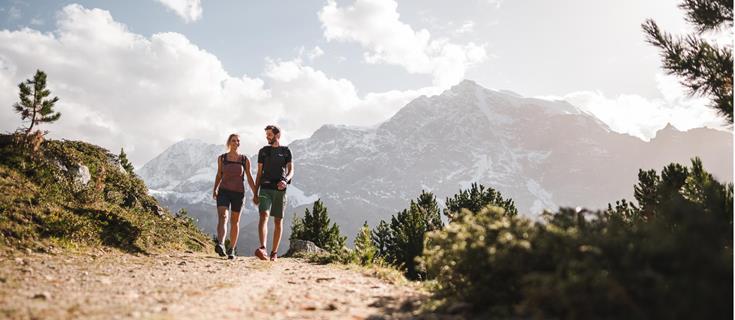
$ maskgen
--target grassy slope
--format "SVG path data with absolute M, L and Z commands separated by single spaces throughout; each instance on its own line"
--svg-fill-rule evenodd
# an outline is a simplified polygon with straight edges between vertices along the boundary
M 103 245 L 131 252 L 142 252 L 172 250 L 205 250 L 209 243 L 207 238 L 188 217 L 176 217 L 158 205 L 157 201 L 149 195 L 142 180 L 122 169 L 117 156 L 98 146 L 78 141 L 44 141 L 34 156 L 11 135 L 0 135 L 0 247 L 42 249 L 51 244 L 67 248 L 93 247 Z M 89 169 L 91 178 L 87 184 L 82 184 L 74 173 L 81 164 Z

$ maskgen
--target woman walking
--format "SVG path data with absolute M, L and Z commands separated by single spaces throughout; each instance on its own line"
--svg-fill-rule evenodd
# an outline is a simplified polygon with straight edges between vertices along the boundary
M 235 134 L 231 134 L 228 138 L 226 143 L 228 152 L 219 156 L 217 160 L 218 165 L 213 192 L 213 197 L 216 201 L 218 214 L 217 241 L 215 248 L 216 253 L 224 258 L 225 254 L 230 259 L 234 259 L 235 255 L 235 248 L 237 243 L 239 232 L 239 220 L 244 198 L 244 181 L 246 175 L 251 192 L 255 190 L 254 182 L 250 170 L 250 162 L 246 156 L 238 153 L 238 149 L 240 145 L 239 135 Z M 228 208 L 230 212 L 230 247 L 225 251 L 224 243 L 225 233 L 225 224 Z

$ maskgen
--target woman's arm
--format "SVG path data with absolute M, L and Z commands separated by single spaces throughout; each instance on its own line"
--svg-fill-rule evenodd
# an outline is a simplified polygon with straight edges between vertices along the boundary
M 216 200 L 218 193 L 218 188 L 221 181 L 222 175 L 222 161 L 221 157 L 218 156 L 217 161 L 218 165 L 217 166 L 217 170 L 213 191 L 213 198 Z
M 256 195 L 257 189 L 256 191 L 255 183 L 251 174 L 250 169 L 251 164 L 248 158 L 246 156 L 245 161 L 246 166 L 245 170 L 245 174 L 246 174 L 249 186 L 254 195 Z

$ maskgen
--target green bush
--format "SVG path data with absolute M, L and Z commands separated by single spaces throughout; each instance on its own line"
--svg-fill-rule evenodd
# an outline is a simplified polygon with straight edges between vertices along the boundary
M 371 231 L 366 221 L 358 232 L 355 238 L 353 255 L 354 257 L 352 260 L 356 263 L 364 266 L 371 265 L 378 258 L 377 253 L 377 249 L 372 241 L 371 235 Z
M 419 260 L 425 268 L 430 278 L 435 278 L 440 287 L 437 294 L 439 298 L 466 302 L 478 307 L 487 308 L 496 316 L 509 316 L 512 312 L 510 306 L 521 299 L 520 277 L 531 271 L 532 266 L 526 264 L 532 255 L 530 242 L 535 231 L 532 224 L 529 220 L 508 216 L 501 207 L 489 207 L 472 214 L 466 211 L 442 230 L 430 232 L 427 236 L 424 254 Z
M 733 285 L 732 216 L 732 184 L 722 185 L 703 169 L 700 159 L 693 159 L 691 168 L 675 164 L 665 167 L 660 176 L 654 171 L 641 171 L 635 192 L 638 205 L 620 200 L 606 211 L 592 212 L 583 210 L 563 209 L 554 213 L 545 213 L 542 221 L 534 222 L 522 217 L 508 216 L 499 208 L 486 208 L 475 214 L 464 214 L 443 229 L 429 233 L 422 262 L 430 276 L 435 276 L 438 284 L 437 297 L 448 303 L 459 301 L 469 302 L 479 311 L 498 317 L 528 317 L 574 319 L 649 319 L 732 318 Z

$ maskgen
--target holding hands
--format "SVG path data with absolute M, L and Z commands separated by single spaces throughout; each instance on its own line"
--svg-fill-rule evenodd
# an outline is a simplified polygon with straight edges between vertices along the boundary
M 285 190 L 287 186 L 287 183 L 284 181 L 279 181 L 277 185 L 278 190 Z

